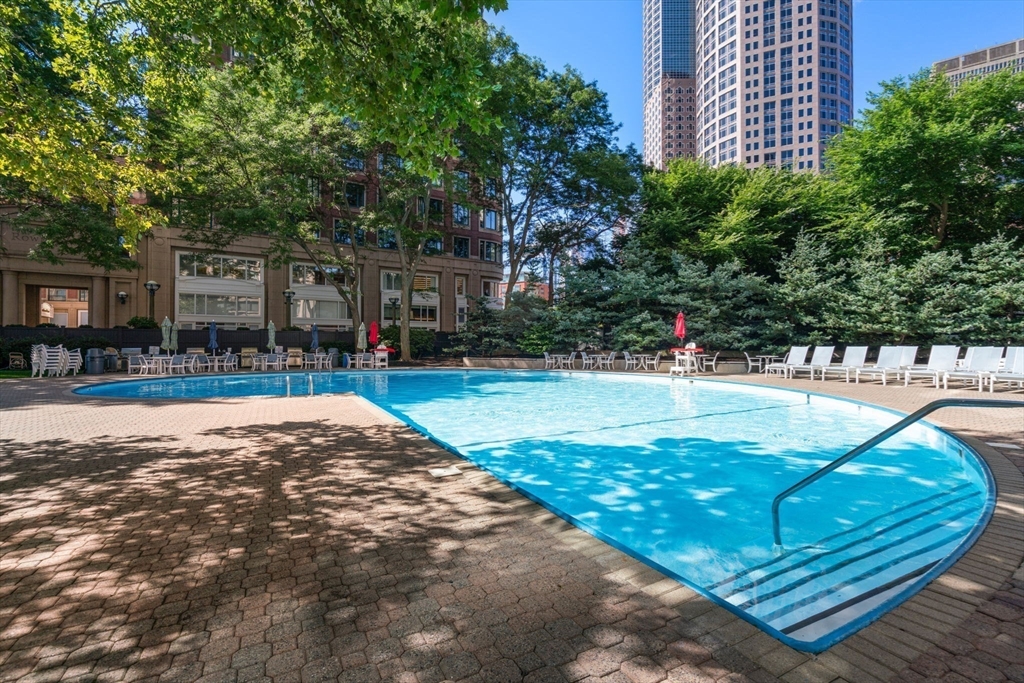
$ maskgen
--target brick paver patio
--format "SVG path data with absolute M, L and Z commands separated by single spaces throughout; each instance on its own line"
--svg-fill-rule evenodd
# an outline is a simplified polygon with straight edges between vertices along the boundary
M 795 651 L 692 592 L 571 526 L 352 397 L 223 400 L 195 403 L 94 400 L 64 393 L 82 379 L 0 381 L 0 681 L 418 681 L 850 681 L 1024 681 L 1024 451 L 980 447 L 999 481 L 998 511 L 973 550 L 928 588 L 874 624 L 815 658 Z M 1024 445 L 1024 406 L 1021 411 L 947 410 L 933 420 L 978 441 Z M 909 410 L 941 395 L 977 396 L 970 393 L 798 381 L 786 383 Z M 464 476 L 434 479 L 426 469 L 458 463 Z

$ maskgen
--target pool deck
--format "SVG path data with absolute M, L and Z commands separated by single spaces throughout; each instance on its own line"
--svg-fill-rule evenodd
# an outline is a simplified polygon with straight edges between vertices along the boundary
M 998 483 L 995 517 L 972 549 L 925 590 L 868 627 L 816 657 L 795 651 L 697 594 L 568 524 L 353 396 L 281 399 L 225 399 L 195 403 L 107 400 L 71 395 L 67 390 L 91 378 L 0 380 L 0 681 L 83 681 L 222 682 L 407 681 L 733 682 L 1024 681 L 1024 449 L 1024 421 L 1024 394 L 998 391 L 995 397 L 1021 401 L 1021 410 L 945 409 L 929 419 L 971 441 L 987 461 Z M 724 379 L 782 385 L 856 399 L 908 412 L 940 396 L 979 397 L 977 392 L 737 376 Z M 427 469 L 457 464 L 462 475 L 434 479 Z

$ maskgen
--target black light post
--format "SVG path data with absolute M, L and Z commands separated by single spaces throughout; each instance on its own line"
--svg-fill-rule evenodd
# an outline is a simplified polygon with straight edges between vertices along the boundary
M 160 286 L 157 282 L 150 280 L 145 283 L 144 285 L 149 294 L 149 318 L 155 321 L 155 295 Z
M 286 327 L 292 327 L 292 313 L 291 306 L 296 293 L 291 288 L 284 290 L 283 294 L 286 302 Z
M 397 316 L 396 307 L 399 301 L 399 297 L 390 297 L 389 300 L 392 306 L 392 326 L 397 325 Z

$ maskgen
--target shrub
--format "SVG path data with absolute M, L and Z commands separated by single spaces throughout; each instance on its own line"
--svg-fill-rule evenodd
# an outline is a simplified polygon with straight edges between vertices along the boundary
M 55 328 L 59 326 L 53 323 L 41 323 L 35 326 L 38 328 Z
M 413 328 L 410 331 L 410 353 L 413 358 L 421 358 L 425 356 L 433 356 L 437 334 L 432 330 Z M 382 328 L 379 339 L 395 349 L 397 353 L 401 354 L 400 335 L 400 328 L 397 324 Z
M 143 316 L 135 316 L 127 321 L 128 327 L 134 329 L 156 329 L 160 327 L 154 319 Z

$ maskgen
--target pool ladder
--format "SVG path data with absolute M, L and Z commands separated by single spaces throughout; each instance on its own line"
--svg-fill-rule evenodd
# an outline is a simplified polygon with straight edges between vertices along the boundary
M 927 404 L 897 423 L 886 429 L 782 492 L 775 497 L 772 504 L 772 522 L 774 541 L 773 551 L 778 555 L 783 549 L 780 526 L 779 508 L 782 501 L 850 461 L 860 456 L 875 446 L 936 410 L 947 407 L 1006 408 L 1024 409 L 1024 402 L 986 399 L 944 398 Z

